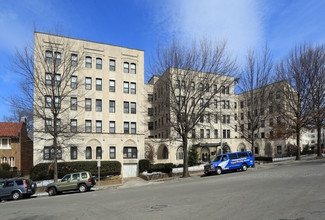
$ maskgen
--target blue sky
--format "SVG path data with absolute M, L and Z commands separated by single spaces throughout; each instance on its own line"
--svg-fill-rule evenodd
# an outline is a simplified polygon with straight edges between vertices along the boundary
M 292 47 L 303 42 L 324 43 L 325 35 L 325 0 L 319 0 L 192 0 L 99 0 L 87 1 L 81 0 L 77 1 L 61 0 L 9 0 L 0 2 L 0 122 L 4 115 L 10 115 L 9 106 L 4 98 L 18 92 L 16 83 L 19 78 L 10 69 L 10 60 L 16 49 L 21 49 L 28 43 L 32 42 L 35 25 L 38 31 L 47 32 L 57 26 L 61 26 L 64 34 L 71 37 L 111 44 L 145 50 L 145 69 L 148 70 L 150 56 L 154 54 L 158 43 L 162 45 L 167 44 L 174 36 L 184 42 L 190 42 L 194 39 L 198 40 L 204 37 L 214 40 L 226 40 L 228 47 L 232 54 L 240 60 L 244 59 L 248 49 L 259 49 L 267 42 L 273 54 L 276 61 L 284 57 Z

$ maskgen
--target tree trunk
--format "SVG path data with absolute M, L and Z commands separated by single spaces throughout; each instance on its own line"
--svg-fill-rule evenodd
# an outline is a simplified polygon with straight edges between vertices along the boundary
M 321 141 L 321 131 L 322 127 L 321 125 L 319 126 L 318 124 L 317 129 L 317 157 L 322 157 Z
M 187 134 L 184 134 L 182 135 L 183 145 L 184 158 L 183 163 L 183 177 L 188 177 L 190 176 L 188 170 L 188 141 Z
M 300 160 L 301 159 L 300 152 L 300 129 L 298 129 L 297 132 L 296 140 L 297 146 L 297 151 L 296 160 Z
M 57 182 L 58 178 L 57 163 L 57 155 L 58 151 L 57 146 L 57 139 L 58 138 L 54 137 L 54 158 L 53 163 L 54 177 L 54 181 Z

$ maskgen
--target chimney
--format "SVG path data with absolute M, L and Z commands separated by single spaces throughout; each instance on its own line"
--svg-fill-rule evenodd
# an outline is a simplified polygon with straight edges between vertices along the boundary
M 25 117 L 21 117 L 21 122 L 26 123 L 26 118 Z

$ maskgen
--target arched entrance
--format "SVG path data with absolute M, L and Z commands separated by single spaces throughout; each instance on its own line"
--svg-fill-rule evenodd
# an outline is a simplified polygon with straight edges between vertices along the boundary
M 157 152 L 157 159 L 168 159 L 169 155 L 169 153 L 168 149 L 166 145 L 160 145 Z
M 210 159 L 210 151 L 208 147 L 202 147 L 201 152 L 201 158 L 203 162 L 208 162 Z

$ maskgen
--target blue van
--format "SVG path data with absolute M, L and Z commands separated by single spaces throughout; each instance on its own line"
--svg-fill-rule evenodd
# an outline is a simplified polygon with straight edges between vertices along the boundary
M 253 166 L 254 164 L 254 160 L 253 155 L 251 151 L 245 151 L 243 152 L 237 152 L 224 154 L 216 156 L 216 158 L 210 163 L 204 166 L 204 172 L 207 176 L 208 175 L 212 173 L 215 173 L 219 175 L 224 171 L 229 170 L 234 170 L 241 169 L 242 171 L 246 171 L 248 167 Z

